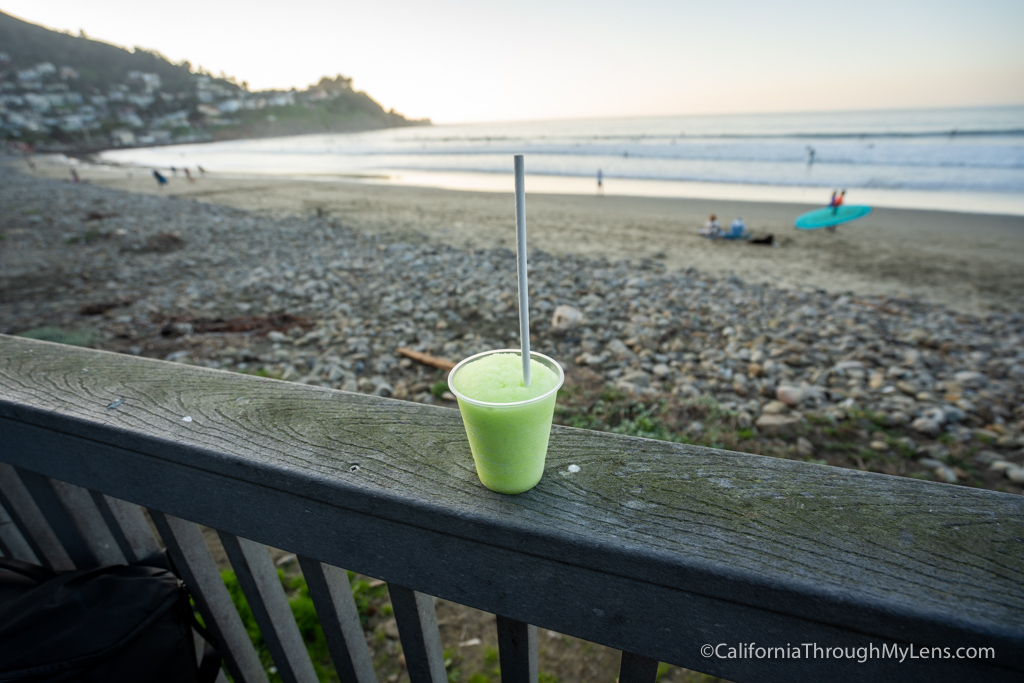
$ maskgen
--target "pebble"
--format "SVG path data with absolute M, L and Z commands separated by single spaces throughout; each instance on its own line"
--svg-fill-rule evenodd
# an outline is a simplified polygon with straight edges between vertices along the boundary
M 129 194 L 89 184 L 27 178 L 0 163 L 0 216 L 4 216 L 0 271 L 0 333 L 14 334 L 45 325 L 95 331 L 100 348 L 422 402 L 442 403 L 432 391 L 438 372 L 395 354 L 400 346 L 455 361 L 488 349 L 519 347 L 515 252 L 506 248 L 472 249 L 358 232 L 338 218 L 252 212 L 170 196 Z M 844 296 L 686 270 L 670 270 L 659 260 L 550 255 L 536 250 L 530 254 L 532 348 L 594 377 L 606 388 L 627 387 L 642 397 L 673 394 L 680 400 L 713 399 L 769 437 L 795 433 L 804 420 L 788 412 L 799 407 L 813 424 L 835 424 L 869 410 L 889 428 L 909 427 L 910 449 L 940 452 L 938 438 L 993 450 L 1001 461 L 1024 444 L 1024 310 L 974 314 L 906 298 Z M 286 313 L 294 321 L 236 333 L 208 331 L 215 321 L 271 320 Z M 90 210 L 109 215 L 101 221 L 84 222 Z M 76 241 L 88 230 L 101 238 Z
M 919 417 L 911 422 L 911 428 L 925 435 L 932 436 L 938 435 L 941 429 L 941 425 L 936 420 L 925 417 Z
M 583 315 L 581 311 L 570 305 L 563 304 L 556 307 L 551 319 L 550 328 L 554 333 L 566 332 L 580 325 L 583 320 Z
M 798 417 L 789 415 L 765 414 L 759 418 L 755 424 L 759 430 L 768 435 L 788 435 L 794 433 L 800 425 L 801 421 Z
M 776 391 L 776 398 L 781 402 L 791 407 L 795 407 L 800 404 L 803 397 L 803 393 L 800 388 L 786 385 L 780 385 Z
M 789 406 L 780 401 L 771 401 L 764 405 L 761 412 L 765 415 L 777 415 L 787 413 L 789 412 Z

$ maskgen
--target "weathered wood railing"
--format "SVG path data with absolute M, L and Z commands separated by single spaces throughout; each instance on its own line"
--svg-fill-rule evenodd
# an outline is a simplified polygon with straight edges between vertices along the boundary
M 437 683 L 446 679 L 431 595 L 496 613 L 503 681 L 536 681 L 536 625 L 624 650 L 620 681 L 653 681 L 658 660 L 736 680 L 1014 680 L 1024 677 L 1024 497 L 789 461 L 555 427 L 545 477 L 534 491 L 511 497 L 490 493 L 478 483 L 457 411 L 89 350 L 0 336 L 0 551 L 64 568 L 130 560 L 157 546 L 138 506 L 145 506 L 218 638 L 227 646 L 226 667 L 236 680 L 266 681 L 196 524 L 217 528 L 284 681 L 309 681 L 314 675 L 263 543 L 298 554 L 342 680 L 376 681 L 343 567 L 387 581 L 411 679 Z M 951 659 L 889 656 L 891 645 L 949 648 Z M 842 658 L 824 648 L 865 648 L 866 662 Z M 784 648 L 759 659 L 757 647 Z

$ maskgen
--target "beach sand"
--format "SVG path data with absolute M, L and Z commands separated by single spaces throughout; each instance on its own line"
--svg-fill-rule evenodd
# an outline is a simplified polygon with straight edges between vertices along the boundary
M 793 204 L 696 199 L 530 194 L 527 177 L 529 248 L 557 254 L 659 259 L 670 269 L 695 269 L 714 274 L 734 274 L 745 281 L 795 289 L 819 289 L 862 296 L 879 295 L 941 303 L 965 312 L 1020 311 L 1024 286 L 1024 216 L 1014 216 L 877 208 L 868 217 L 835 230 L 796 231 L 792 223 L 797 214 L 819 207 Z M 271 178 L 228 178 L 210 174 L 189 183 L 183 175 L 169 176 L 169 186 L 160 189 L 146 169 L 125 170 L 84 165 L 77 167 L 82 179 L 95 185 L 146 193 L 182 196 L 253 211 L 305 215 L 321 212 L 365 233 L 389 233 L 407 240 L 485 247 L 502 246 L 515 250 L 514 208 L 512 195 L 342 181 L 313 181 Z M 755 236 L 774 235 L 778 246 L 768 247 L 698 237 L 697 233 L 711 212 L 725 225 L 741 215 Z M 38 160 L 37 175 L 69 178 L 66 164 Z

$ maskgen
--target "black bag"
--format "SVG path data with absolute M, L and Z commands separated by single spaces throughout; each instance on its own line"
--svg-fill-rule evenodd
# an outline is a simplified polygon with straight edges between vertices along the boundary
M 0 681 L 90 683 L 211 683 L 219 672 L 220 656 L 207 646 L 201 667 L 197 667 L 193 627 L 209 640 L 205 631 L 196 623 L 185 585 L 166 565 L 166 559 L 161 555 L 138 564 L 109 566 L 58 574 L 40 566 L 0 557 L 0 579 Z

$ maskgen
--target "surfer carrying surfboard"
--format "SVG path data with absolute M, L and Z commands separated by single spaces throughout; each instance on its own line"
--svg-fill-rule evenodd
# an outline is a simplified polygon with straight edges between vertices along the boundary
M 840 206 L 842 205 L 846 192 L 845 188 L 837 195 L 834 191 L 833 193 L 830 205 L 833 215 L 837 214 Z
M 811 230 L 823 228 L 833 231 L 837 225 L 859 219 L 871 212 L 871 208 L 867 206 L 844 205 L 846 190 L 834 192 L 828 206 L 800 215 L 795 222 L 795 227 L 804 230 Z

